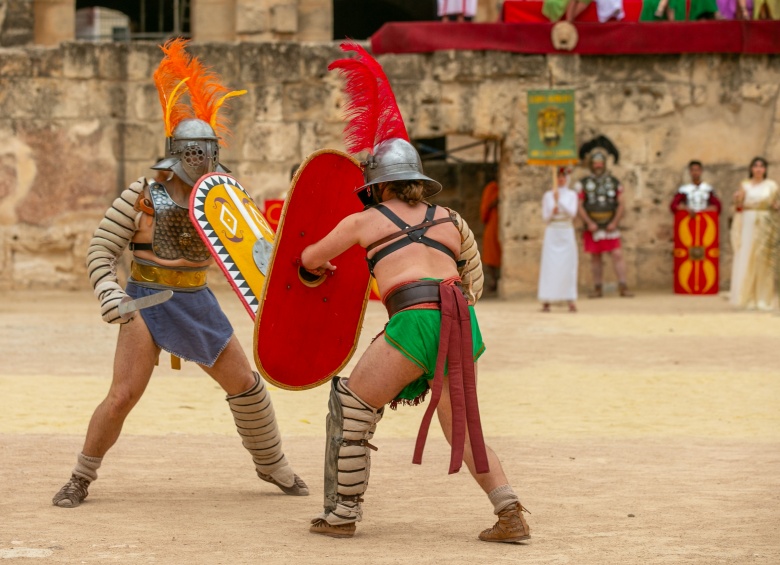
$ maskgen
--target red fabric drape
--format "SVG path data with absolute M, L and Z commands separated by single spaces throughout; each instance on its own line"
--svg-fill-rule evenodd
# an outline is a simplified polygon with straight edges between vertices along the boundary
M 444 50 L 492 50 L 534 54 L 555 53 L 564 54 L 601 55 L 707 53 L 780 53 L 780 21 L 697 21 L 693 22 L 637 22 L 575 23 L 579 36 L 577 47 L 572 51 L 558 51 L 552 46 L 551 35 L 552 24 L 544 23 L 510 24 L 506 23 L 404 22 L 386 24 L 371 37 L 373 54 L 396 53 L 417 53 Z

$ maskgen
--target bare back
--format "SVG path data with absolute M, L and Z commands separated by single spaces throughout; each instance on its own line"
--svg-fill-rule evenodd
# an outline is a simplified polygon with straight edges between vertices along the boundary
M 374 274 L 378 284 L 380 295 L 398 284 L 423 278 L 435 278 L 442 279 L 458 276 L 457 266 L 451 257 L 439 250 L 419 243 L 412 243 L 384 257 L 375 267 Z M 365 248 L 377 241 L 399 231 L 399 227 L 377 210 L 372 208 L 359 214 L 357 239 L 360 245 Z M 409 225 L 412 226 L 423 223 L 428 206 L 423 203 L 410 205 L 396 198 L 381 203 Z M 460 233 L 454 224 L 447 222 L 429 227 L 425 235 L 449 248 L 457 258 L 460 253 Z M 437 206 L 433 220 L 447 218 L 450 214 L 445 208 Z M 393 240 L 378 246 L 368 253 L 369 258 L 397 240 Z M 401 235 L 399 239 L 407 236 Z

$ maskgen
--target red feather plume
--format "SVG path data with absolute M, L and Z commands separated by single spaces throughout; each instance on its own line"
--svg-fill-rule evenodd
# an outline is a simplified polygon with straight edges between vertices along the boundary
M 380 64 L 361 46 L 353 42 L 343 42 L 340 48 L 345 52 L 353 51 L 357 53 L 357 57 L 349 59 L 340 59 L 333 62 L 328 66 L 328 70 L 337 69 L 346 80 L 344 90 L 347 100 L 345 107 L 348 123 L 345 129 L 345 144 L 349 152 L 357 153 L 366 149 L 370 154 L 376 144 L 391 138 L 399 138 L 409 141 L 409 137 L 390 84 Z

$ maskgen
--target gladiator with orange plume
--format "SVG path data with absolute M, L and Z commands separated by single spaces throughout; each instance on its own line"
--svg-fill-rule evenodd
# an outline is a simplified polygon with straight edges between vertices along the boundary
M 215 261 L 212 247 L 202 240 L 190 216 L 191 201 L 198 179 L 224 175 L 208 175 L 225 169 L 219 165 L 219 144 L 229 134 L 227 123 L 218 113 L 225 101 L 246 91 L 230 91 L 221 84 L 219 76 L 184 51 L 188 41 L 175 39 L 161 46 L 164 56 L 153 76 L 162 106 L 166 137 L 166 156 L 152 168 L 169 173 L 152 179 L 142 175 L 119 195 L 105 213 L 90 242 L 85 263 L 104 322 L 120 325 L 110 390 L 91 417 L 82 451 L 78 455 L 70 478 L 52 498 L 53 506 L 70 509 L 82 505 L 105 457 L 118 438 L 126 418 L 143 393 L 162 351 L 170 352 L 172 368 L 181 369 L 183 359 L 201 368 L 222 387 L 239 435 L 259 479 L 294 497 L 310 493 L 304 481 L 294 472 L 285 455 L 269 390 L 244 354 L 230 322 L 207 284 L 207 272 Z M 127 250 L 132 254 L 127 282 L 121 285 L 116 268 Z
M 230 172 L 219 161 L 219 148 L 230 135 L 228 120 L 218 112 L 229 98 L 245 94 L 246 90 L 231 91 L 221 83 L 221 77 L 211 69 L 203 65 L 198 58 L 186 53 L 187 39 L 174 38 L 161 47 L 164 56 L 153 76 L 163 111 L 166 139 L 166 153 L 164 158 L 151 168 L 158 170 L 171 170 L 191 187 L 203 175 L 210 172 Z

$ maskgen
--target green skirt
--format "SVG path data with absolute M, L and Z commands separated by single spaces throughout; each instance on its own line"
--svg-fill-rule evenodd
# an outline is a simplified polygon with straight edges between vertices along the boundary
M 395 399 L 401 403 L 416 404 L 418 399 L 424 395 L 428 389 L 428 383 L 434 376 L 438 354 L 440 336 L 441 314 L 439 309 L 408 309 L 395 314 L 390 320 L 385 329 L 384 340 L 422 370 L 422 376 L 405 387 Z M 474 362 L 486 351 L 473 306 L 469 306 Z M 447 364 L 443 374 L 447 374 Z

